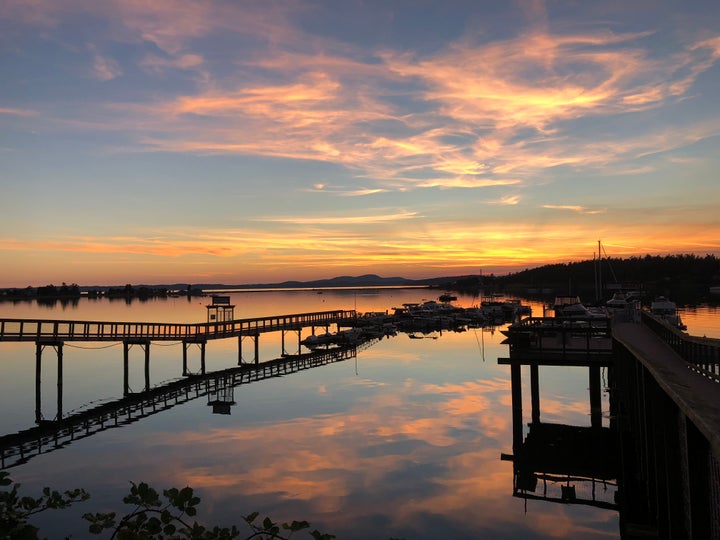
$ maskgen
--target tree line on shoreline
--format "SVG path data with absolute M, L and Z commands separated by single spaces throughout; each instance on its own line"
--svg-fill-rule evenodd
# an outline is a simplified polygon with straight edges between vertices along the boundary
M 190 285 L 179 290 L 169 288 L 165 286 L 147 286 L 143 285 L 135 286 L 128 284 L 122 287 L 93 287 L 84 289 L 74 283 L 69 285 L 64 282 L 61 286 L 49 285 L 38 287 L 29 286 L 21 289 L 14 288 L 0 289 L 0 301 L 7 300 L 11 301 L 36 300 L 40 303 L 46 302 L 53 303 L 58 300 L 62 302 L 66 301 L 70 302 L 78 300 L 84 296 L 91 298 L 127 299 L 138 299 L 142 300 L 154 298 L 163 298 L 171 296 L 194 296 L 202 293 L 200 289 L 195 289 Z
M 598 298 L 605 301 L 615 292 L 633 291 L 648 299 L 663 296 L 669 297 L 679 303 L 692 304 L 714 300 L 710 288 L 720 286 L 720 259 L 713 255 L 681 255 L 655 256 L 647 255 L 643 257 L 617 258 L 608 258 L 563 264 L 547 265 L 484 281 L 486 286 L 491 283 L 506 292 L 517 294 L 531 294 L 576 295 L 589 302 Z M 716 295 L 715 301 L 720 300 Z
M 679 303 L 689 305 L 705 302 L 720 303 L 720 260 L 715 256 L 679 255 L 657 256 L 647 255 L 643 257 L 611 258 L 545 265 L 500 276 L 492 274 L 448 278 L 447 282 L 438 284 L 437 287 L 473 296 L 496 293 L 548 301 L 556 296 L 567 295 L 578 296 L 588 304 L 607 301 L 616 292 L 633 292 L 645 300 L 651 300 L 658 296 L 669 297 Z
M 464 294 L 475 295 L 498 292 L 527 297 L 542 297 L 570 294 L 589 300 L 611 296 L 613 291 L 631 289 L 650 297 L 661 295 L 669 296 L 681 303 L 695 303 L 712 298 L 709 288 L 720 285 L 720 259 L 713 255 L 698 256 L 682 255 L 631 257 L 626 259 L 611 258 L 545 265 L 500 276 L 492 274 L 432 278 L 424 280 L 410 280 L 403 278 L 381 278 L 375 275 L 352 277 L 345 276 L 309 282 L 292 282 L 270 285 L 244 285 L 238 286 L 181 284 L 153 286 L 128 284 L 120 287 L 82 287 L 75 283 L 34 287 L 0 289 L 0 301 L 36 300 L 42 303 L 77 302 L 82 296 L 129 300 L 201 295 L 203 288 L 221 289 L 225 287 L 247 288 L 285 288 L 291 283 L 293 288 L 316 288 L 338 286 L 422 286 L 457 291 Z

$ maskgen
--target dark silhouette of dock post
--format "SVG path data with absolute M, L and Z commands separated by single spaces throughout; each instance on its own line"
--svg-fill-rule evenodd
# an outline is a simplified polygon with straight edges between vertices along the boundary
M 42 356 L 42 345 L 38 342 L 36 345 L 36 366 L 35 389 L 35 421 L 39 424 L 42 419 L 41 390 L 41 378 Z
M 531 394 L 531 413 L 532 423 L 540 423 L 540 409 L 539 386 L 539 366 L 535 364 L 530 366 Z
M 241 333 L 238 337 L 238 366 L 242 366 L 242 340 L 243 336 Z
M 523 413 L 522 390 L 522 374 L 521 376 L 522 363 L 511 363 L 511 387 L 512 407 L 513 429 L 513 447 L 514 451 L 522 447 L 523 441 Z M 531 416 L 531 424 L 540 424 L 539 366 L 536 364 L 530 364 Z
M 63 415 L 63 345 L 61 341 L 56 345 L 57 357 L 57 406 L 55 420 L 60 421 Z
M 589 381 L 590 403 L 591 425 L 593 427 L 602 427 L 601 382 L 601 368 L 597 365 L 591 365 L 589 368 Z
M 522 447 L 523 439 L 523 422 L 522 399 L 521 374 L 521 365 L 516 363 L 511 365 L 511 384 L 512 406 L 513 440 L 513 453 L 519 452 Z

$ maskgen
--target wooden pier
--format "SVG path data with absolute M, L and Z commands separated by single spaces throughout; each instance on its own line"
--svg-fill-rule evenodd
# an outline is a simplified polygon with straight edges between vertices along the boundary
M 323 328 L 326 333 L 331 325 L 340 325 L 356 318 L 355 310 L 335 310 L 327 311 L 233 320 L 226 319 L 197 323 L 119 322 L 33 319 L 0 319 L 0 342 L 35 342 L 35 378 L 36 418 L 37 424 L 45 421 L 41 406 L 43 361 L 42 356 L 44 351 L 51 350 L 55 352 L 57 375 L 57 410 L 54 416 L 55 420 L 61 420 L 63 416 L 63 385 L 64 343 L 69 342 L 121 342 L 123 347 L 123 395 L 127 396 L 133 393 L 130 388 L 130 350 L 134 347 L 140 348 L 144 357 L 144 391 L 150 390 L 150 348 L 153 341 L 178 341 L 182 343 L 182 377 L 197 376 L 188 369 L 189 348 L 199 348 L 200 362 L 200 376 L 205 374 L 206 343 L 210 340 L 236 338 L 238 346 L 237 366 L 249 363 L 259 366 L 259 336 L 271 332 L 282 332 L 280 356 L 288 356 L 285 337 L 287 332 L 296 333 L 297 337 L 295 354 L 301 354 L 302 330 L 309 327 L 314 335 L 316 328 Z M 243 342 L 246 338 L 252 340 L 254 345 L 252 362 L 243 362 Z
M 607 449 L 618 454 L 617 498 L 622 539 L 645 538 L 720 538 L 720 340 L 690 336 L 644 311 L 633 314 L 632 320 L 550 320 L 542 318 L 530 318 L 509 328 L 505 333 L 510 352 L 509 358 L 499 358 L 497 362 L 511 366 L 512 401 L 514 434 L 513 449 L 516 477 L 514 495 L 535 499 L 533 481 L 541 478 L 539 465 L 527 456 L 544 455 L 544 450 L 535 450 L 529 438 L 523 440 L 522 423 L 521 367 L 529 365 L 532 412 L 530 432 L 542 434 L 544 424 L 540 422 L 539 366 L 588 366 L 589 372 L 591 426 L 586 431 L 595 439 L 608 428 L 602 428 L 600 405 L 600 368 L 607 367 L 610 397 L 610 432 L 604 439 L 617 439 L 617 447 Z M 607 482 L 607 474 L 592 474 Z M 558 502 L 572 502 L 563 496 Z
M 35 342 L 38 365 L 44 348 L 51 347 L 56 351 L 59 369 L 61 369 L 64 343 L 81 341 L 88 342 L 122 342 L 124 363 L 127 368 L 130 346 L 137 345 L 144 350 L 146 369 L 149 362 L 151 341 L 181 341 L 183 345 L 183 374 L 187 373 L 187 355 L 189 347 L 194 344 L 199 346 L 202 366 L 204 364 L 206 343 L 210 340 L 238 337 L 238 365 L 243 363 L 242 345 L 244 338 L 250 338 L 254 343 L 254 363 L 259 362 L 259 335 L 271 332 L 282 332 L 282 355 L 287 354 L 285 347 L 285 336 L 287 332 L 297 333 L 297 353 L 301 351 L 302 329 L 311 327 L 313 335 L 316 327 L 328 329 L 331 325 L 340 326 L 356 319 L 356 312 L 351 310 L 326 311 L 232 320 L 210 321 L 201 323 L 118 322 L 34 319 L 0 319 L 0 341 Z
M 720 341 L 690 336 L 660 321 L 648 313 L 642 313 L 642 323 L 619 323 L 613 327 L 613 350 L 616 372 L 618 428 L 624 476 L 620 479 L 625 509 L 620 523 L 626 538 L 644 538 L 650 536 L 657 538 L 720 538 L 720 388 L 717 375 L 720 364 Z
M 66 341 L 121 341 L 136 342 L 181 340 L 194 343 L 209 340 L 241 336 L 253 336 L 263 333 L 281 331 L 295 331 L 308 327 L 324 327 L 355 319 L 357 313 L 353 310 L 335 310 L 329 311 L 199 323 L 116 322 L 31 319 L 0 319 L 0 341 L 24 341 L 44 343 L 54 343 Z

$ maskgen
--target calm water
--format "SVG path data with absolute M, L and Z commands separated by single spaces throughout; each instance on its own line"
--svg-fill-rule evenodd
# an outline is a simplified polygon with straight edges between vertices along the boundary
M 191 485 L 202 496 L 199 519 L 208 525 L 242 524 L 237 516 L 256 511 L 280 521 L 307 519 L 314 527 L 344 539 L 365 538 L 619 538 L 617 512 L 591 507 L 513 498 L 513 463 L 500 459 L 502 453 L 512 453 L 512 417 L 509 366 L 498 365 L 498 358 L 509 354 L 498 329 L 479 329 L 461 333 L 445 332 L 436 339 L 411 339 L 405 334 L 382 340 L 349 360 L 234 388 L 231 415 L 213 414 L 205 396 L 120 428 L 103 431 L 10 469 L 13 479 L 22 483 L 28 493 L 37 494 L 45 484 L 57 489 L 86 488 L 93 498 L 69 511 L 45 513 L 36 522 L 48 538 L 89 538 L 81 513 L 107 510 L 130 511 L 120 503 L 131 481 L 146 481 L 158 489 Z M 434 297 L 431 290 L 378 290 L 359 292 L 300 292 L 232 293 L 237 318 L 338 309 L 377 311 Z M 33 303 L 0 304 L 0 317 L 15 317 L 182 322 L 205 322 L 207 298 L 177 298 L 136 302 L 83 299 L 75 306 L 44 308 Z M 122 346 L 99 343 L 65 343 L 63 414 L 122 397 Z M 33 427 L 35 418 L 34 343 L 0 343 L 2 378 L 0 384 L 0 435 Z M 581 426 L 590 426 L 587 368 L 540 368 L 541 421 Z M 151 345 L 151 384 L 178 379 L 182 370 L 182 344 Z M 720 314 L 716 308 L 701 307 L 681 312 L 690 333 L 720 338 Z M 208 370 L 233 367 L 237 360 L 237 339 L 208 342 L 206 357 Z M 44 352 L 42 411 L 52 418 L 57 407 L 54 351 Z M 260 336 L 260 361 L 281 356 L 280 333 Z M 142 350 L 131 349 L 130 386 L 139 391 L 144 383 Z M 524 408 L 529 411 L 529 377 L 523 372 Z M 197 369 L 199 352 L 190 350 L 191 369 Z M 608 397 L 603 393 L 604 425 L 608 425 Z M 598 495 L 612 501 L 613 487 L 609 486 Z M 473 300 L 460 298 L 456 304 L 470 306 Z

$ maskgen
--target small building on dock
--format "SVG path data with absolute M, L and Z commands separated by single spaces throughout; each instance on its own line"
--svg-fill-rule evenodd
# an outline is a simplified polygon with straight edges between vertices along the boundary
M 222 322 L 234 320 L 234 311 L 235 305 L 230 303 L 230 296 L 223 296 L 217 295 L 212 297 L 212 303 L 207 305 L 207 322 Z

